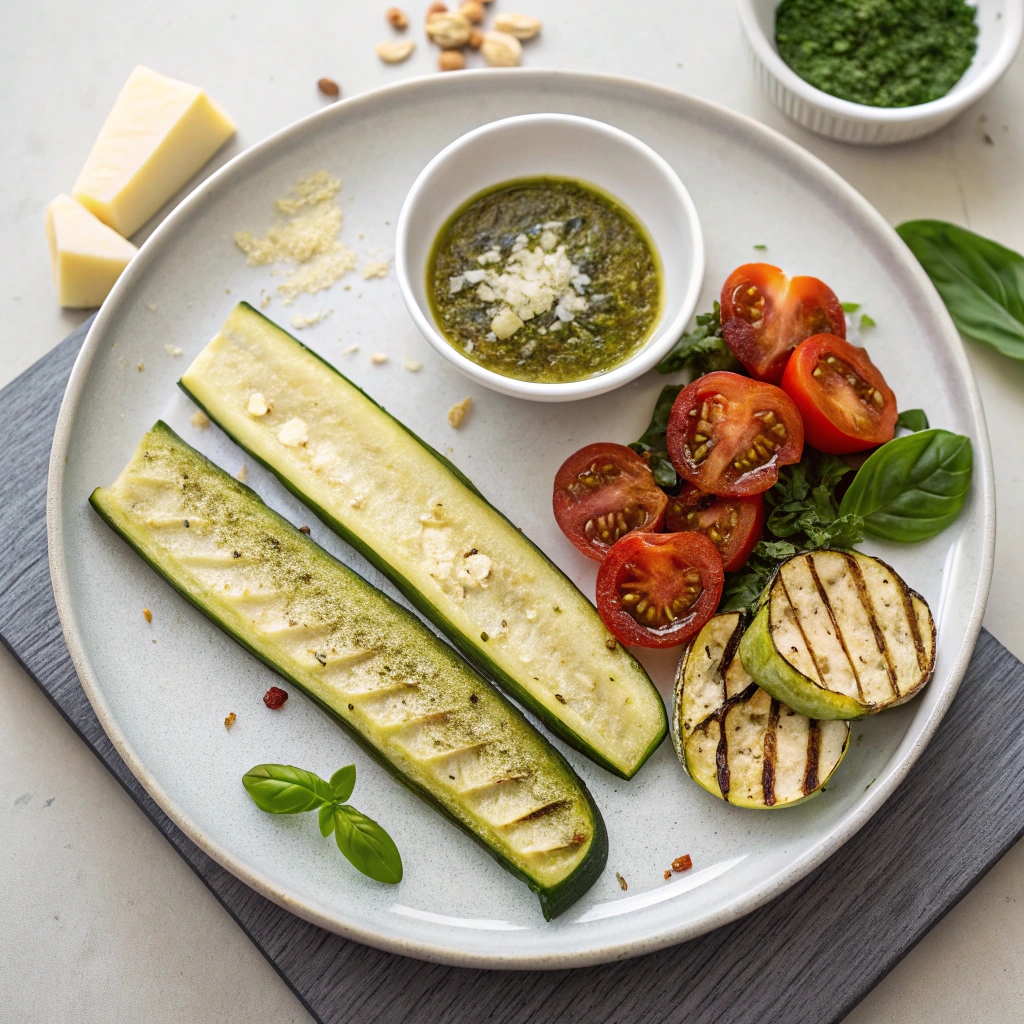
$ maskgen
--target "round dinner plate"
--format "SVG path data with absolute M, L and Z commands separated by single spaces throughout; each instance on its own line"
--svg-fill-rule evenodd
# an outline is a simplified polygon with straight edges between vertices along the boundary
M 558 969 L 625 958 L 691 938 L 735 919 L 778 895 L 840 848 L 884 803 L 923 750 L 957 691 L 978 633 L 990 581 L 994 536 L 994 494 L 986 430 L 977 390 L 955 328 L 921 268 L 879 214 L 828 167 L 791 142 L 744 116 L 669 90 L 622 78 L 520 69 L 434 75 L 342 101 L 289 127 L 234 159 L 193 192 L 148 239 L 103 306 L 77 359 L 60 414 L 52 451 L 48 501 L 49 554 L 57 605 L 72 658 L 97 715 L 120 754 L 156 802 L 201 849 L 260 893 L 316 924 L 383 949 L 458 966 Z M 924 407 L 933 425 L 970 435 L 976 457 L 972 493 L 956 525 L 922 545 L 864 545 L 891 563 L 930 603 L 938 625 L 937 673 L 922 695 L 907 705 L 853 726 L 849 755 L 823 794 L 792 809 L 764 814 L 728 806 L 687 779 L 667 740 L 631 783 L 615 778 L 557 741 L 597 799 L 611 834 L 608 867 L 589 893 L 554 923 L 544 922 L 536 898 L 469 839 L 387 776 L 328 718 L 299 694 L 275 714 L 259 698 L 277 678 L 176 594 L 103 524 L 86 502 L 94 486 L 112 483 L 146 430 L 160 417 L 231 474 L 248 461 L 248 484 L 295 524 L 311 524 L 314 539 L 392 595 L 395 590 L 217 430 L 190 424 L 194 409 L 174 384 L 240 298 L 256 304 L 281 281 L 267 267 L 251 268 L 231 240 L 238 229 L 263 233 L 274 221 L 274 202 L 298 179 L 322 168 L 342 179 L 343 240 L 368 259 L 392 256 L 397 217 L 409 186 L 432 156 L 461 134 L 491 120 L 542 110 L 576 114 L 613 124 L 652 146 L 675 168 L 694 199 L 706 237 L 707 271 L 699 309 L 709 309 L 726 274 L 739 264 L 762 259 L 827 281 L 843 300 L 860 302 L 878 325 L 862 337 L 904 408 Z M 454 462 L 590 595 L 596 568 L 565 541 L 551 516 L 551 481 L 564 457 L 590 441 L 632 441 L 643 432 L 664 379 L 653 372 L 611 393 L 571 404 L 532 404 L 482 389 L 433 352 L 405 311 L 394 275 L 364 281 L 357 271 L 325 293 L 304 295 L 288 308 L 275 296 L 265 313 L 289 329 L 294 314 L 331 313 L 299 336 Z M 259 762 L 289 762 L 326 776 L 353 760 L 359 772 L 353 803 L 386 827 L 402 852 L 406 878 L 394 887 L 361 876 L 318 831 L 315 815 L 271 816 L 258 811 L 240 784 L 244 772 Z M 666 701 L 679 651 L 640 653 Z M 460 430 L 450 428 L 445 411 L 468 394 L 476 403 Z M 664 870 L 683 853 L 692 856 L 693 870 L 663 880 Z M 417 373 L 403 369 L 403 359 L 424 364 Z

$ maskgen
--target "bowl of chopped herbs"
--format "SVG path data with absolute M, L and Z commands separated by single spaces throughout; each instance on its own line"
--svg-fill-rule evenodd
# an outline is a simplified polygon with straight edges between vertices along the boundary
M 737 0 L 740 17 L 762 87 L 777 106 L 797 123 L 818 134 L 853 144 L 885 145 L 917 138 L 939 129 L 989 90 L 1007 69 L 1017 51 L 1024 28 L 1024 0 L 744 0 Z

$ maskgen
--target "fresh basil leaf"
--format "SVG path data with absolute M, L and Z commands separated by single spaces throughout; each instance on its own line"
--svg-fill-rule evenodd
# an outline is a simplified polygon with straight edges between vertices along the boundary
M 899 413 L 896 423 L 897 429 L 905 429 L 912 432 L 916 432 L 929 429 L 929 424 L 928 417 L 924 411 L 920 409 L 910 409 Z
M 861 329 L 872 328 L 877 326 L 876 322 L 873 318 L 866 314 L 862 314 L 859 321 L 859 325 Z
M 318 822 L 321 833 L 325 838 L 331 835 L 335 826 L 334 821 L 335 805 L 332 803 L 321 805 L 318 812 Z
M 727 346 L 722 336 L 720 312 L 720 305 L 716 300 L 712 312 L 697 315 L 695 327 L 682 335 L 673 348 L 656 367 L 659 373 L 666 374 L 688 369 L 693 371 L 694 377 L 717 370 L 731 370 L 735 372 L 744 372 L 741 366 Z
M 956 326 L 964 335 L 991 345 L 1007 356 L 1024 360 L 1024 256 L 976 233 L 946 222 L 934 220 L 917 220 L 899 225 L 896 230 L 922 265 L 941 296 Z
M 397 848 L 390 836 L 377 822 L 350 806 L 336 806 L 334 815 L 335 835 L 338 847 L 344 855 L 359 871 L 375 880 L 395 885 L 402 880 L 403 872 L 401 858 Z
M 292 766 L 276 764 L 263 764 L 255 767 L 245 774 L 242 781 L 245 788 L 253 800 L 260 809 L 269 813 L 288 814 L 304 812 L 334 801 L 333 792 L 327 783 L 314 774 Z
M 844 313 L 850 314 L 854 313 L 860 309 L 862 304 L 857 302 L 842 302 L 841 305 Z
M 645 458 L 658 485 L 667 490 L 674 488 L 678 485 L 678 477 L 666 451 L 666 429 L 672 405 L 684 385 L 668 385 L 663 387 L 656 402 L 651 420 L 645 432 L 638 441 L 631 443 L 629 447 Z
M 894 541 L 915 542 L 932 537 L 950 525 L 958 516 L 965 502 L 970 485 L 973 465 L 972 446 L 969 438 L 943 430 L 929 429 L 896 438 L 877 449 L 861 467 L 842 500 L 839 511 L 841 515 L 854 514 L 863 517 L 865 532 Z
M 355 765 L 351 764 L 340 769 L 332 775 L 330 780 L 334 801 L 339 804 L 344 803 L 351 797 L 356 781 L 356 770 Z

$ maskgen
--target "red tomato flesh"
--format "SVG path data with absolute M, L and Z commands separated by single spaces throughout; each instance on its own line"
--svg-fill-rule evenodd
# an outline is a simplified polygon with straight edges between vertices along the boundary
M 725 280 L 720 299 L 723 337 L 735 356 L 753 376 L 760 380 L 777 383 L 781 378 L 791 351 L 806 338 L 825 331 L 845 339 L 846 323 L 841 304 L 833 291 L 819 279 L 807 276 L 787 277 L 778 267 L 758 262 L 739 267 Z
M 668 498 L 655 482 L 650 469 L 641 457 L 626 446 L 612 443 L 595 443 L 578 450 L 562 464 L 555 477 L 553 496 L 554 514 L 562 533 L 585 555 L 600 562 L 611 546 L 625 536 L 636 531 L 655 532 L 661 529 Z
M 896 398 L 881 373 L 871 361 L 866 351 L 830 334 L 818 334 L 803 341 L 793 353 L 782 379 L 782 387 L 797 405 L 803 419 L 807 444 L 823 452 L 838 455 L 854 453 L 883 444 L 894 437 L 897 414 Z
M 762 495 L 729 498 L 705 494 L 687 483 L 676 497 L 670 497 L 665 517 L 665 532 L 695 531 L 704 534 L 719 550 L 725 572 L 734 572 L 743 567 L 754 547 L 762 537 L 766 518 L 765 502 Z
M 679 393 L 670 413 L 666 434 L 668 453 L 678 473 L 702 492 L 729 497 L 740 497 L 763 493 L 776 483 L 780 466 L 799 462 L 803 451 L 804 431 L 799 411 L 791 398 L 777 386 L 751 380 L 734 373 L 719 371 L 698 378 Z
M 721 598 L 724 579 L 722 559 L 715 545 L 703 534 L 692 532 L 666 534 L 633 533 L 614 544 L 599 569 L 597 579 L 597 607 L 607 628 L 622 644 L 658 648 L 676 646 L 688 642 L 713 615 Z

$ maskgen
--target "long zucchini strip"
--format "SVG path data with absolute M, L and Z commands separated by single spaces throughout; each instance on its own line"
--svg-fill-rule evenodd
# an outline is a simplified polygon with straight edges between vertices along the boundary
M 490 505 L 461 473 L 324 361 L 247 304 L 241 303 L 181 378 L 180 386 L 233 440 L 272 471 L 306 505 L 373 564 L 481 670 L 542 719 L 561 738 L 611 772 L 631 778 L 665 737 L 668 719 L 660 696 L 635 657 L 610 637 L 592 604 L 537 547 Z
M 104 520 L 168 582 L 239 643 L 326 710 L 393 776 L 460 827 L 538 895 L 548 920 L 563 912 L 591 887 L 607 861 L 607 836 L 603 820 L 586 787 L 563 758 L 500 693 L 410 613 L 330 555 L 263 503 L 252 490 L 224 473 L 160 422 L 142 440 L 129 464 L 109 488 L 96 488 L 89 501 Z M 422 849 L 417 856 L 437 857 L 440 851 Z

